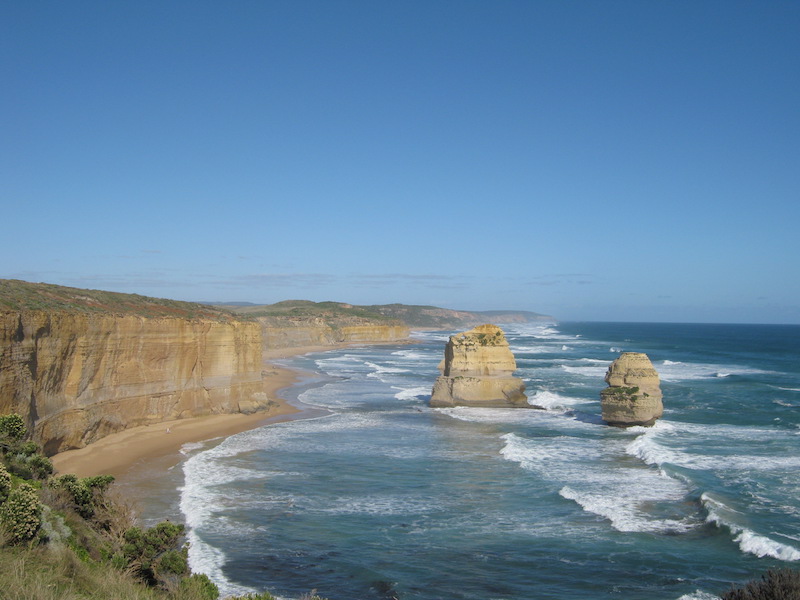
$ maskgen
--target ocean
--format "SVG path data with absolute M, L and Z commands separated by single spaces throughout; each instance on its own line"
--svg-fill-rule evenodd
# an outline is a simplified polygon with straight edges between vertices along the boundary
M 282 364 L 319 374 L 290 390 L 291 397 L 313 409 L 303 418 L 184 448 L 186 458 L 168 474 L 179 495 L 155 494 L 145 512 L 178 513 L 188 526 L 192 569 L 209 574 L 225 595 L 267 589 L 280 598 L 293 599 L 313 589 L 330 600 L 481 600 L 574 599 L 711 600 L 735 583 L 755 578 L 770 568 L 800 566 L 800 326 L 604 323 L 504 324 L 530 402 L 547 410 L 468 408 L 430 409 L 427 405 L 449 332 L 414 332 L 415 344 L 355 347 L 283 360 Z M 607 367 L 621 351 L 646 352 L 661 376 L 665 413 L 653 428 L 614 429 L 601 422 L 599 397 Z

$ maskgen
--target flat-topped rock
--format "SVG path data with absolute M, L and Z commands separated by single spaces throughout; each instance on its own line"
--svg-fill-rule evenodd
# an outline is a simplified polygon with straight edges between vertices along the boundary
M 601 392 L 602 419 L 611 425 L 625 427 L 634 425 L 651 426 L 663 413 L 662 395 L 659 375 L 646 354 L 634 352 L 623 352 L 609 367 L 604 379 L 610 386 Z
M 516 363 L 502 329 L 494 325 L 487 324 L 478 326 L 471 330 L 451 336 L 445 348 L 445 357 L 439 366 L 442 375 L 435 381 L 430 402 L 431 407 L 472 406 L 497 407 L 530 407 L 524 392 L 525 387 L 522 380 L 512 375 L 516 368 Z

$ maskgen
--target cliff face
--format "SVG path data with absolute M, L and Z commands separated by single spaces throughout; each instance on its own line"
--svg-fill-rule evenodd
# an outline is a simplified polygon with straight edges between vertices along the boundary
M 445 358 L 439 366 L 442 376 L 438 377 L 434 385 L 430 402 L 431 407 L 466 406 L 507 407 L 529 407 L 524 391 L 525 387 L 521 379 L 511 376 L 516 368 L 516 363 L 503 332 L 499 327 L 492 325 L 481 325 L 469 331 L 451 336 L 445 350 Z
M 601 392 L 602 419 L 612 425 L 625 427 L 636 425 L 650 426 L 663 415 L 662 393 L 660 389 L 660 377 L 645 353 L 623 352 L 610 366 L 605 377 L 609 387 Z
M 0 313 L 0 413 L 15 412 L 23 416 L 48 454 L 80 447 L 122 429 L 171 419 L 220 413 L 251 412 L 268 405 L 261 378 L 262 347 L 260 326 L 253 322 L 228 321 L 93 313 L 37 311 L 10 311 Z
M 262 327 L 264 348 L 268 350 L 273 349 L 302 347 L 307 346 L 327 346 L 339 343 L 358 342 L 392 342 L 406 339 L 409 334 L 409 328 L 401 324 L 354 323 L 345 325 L 333 325 L 324 319 L 320 318 L 260 317 L 256 319 Z

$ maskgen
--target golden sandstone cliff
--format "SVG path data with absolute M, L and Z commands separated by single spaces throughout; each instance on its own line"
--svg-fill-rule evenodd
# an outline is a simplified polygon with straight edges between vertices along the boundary
M 278 319 L 259 319 L 204 305 L 124 294 L 0 279 L 0 414 L 13 412 L 21 415 L 48 455 L 84 446 L 109 434 L 132 427 L 176 419 L 215 414 L 256 412 L 272 404 L 264 392 L 262 373 L 264 350 L 305 346 L 326 346 L 341 342 L 395 341 L 408 336 L 408 327 L 389 319 L 376 322 L 363 315 L 337 314 L 335 318 L 316 320 L 308 315 L 297 318 L 282 313 Z M 312 312 L 320 309 L 313 303 L 303 303 Z
M 410 333 L 408 327 L 401 324 L 369 324 L 365 323 L 334 326 L 322 318 L 302 319 L 280 319 L 260 317 L 256 319 L 262 325 L 264 348 L 268 350 L 273 349 L 312 346 L 327 346 L 342 343 L 375 342 L 392 342 L 406 339 Z
M 638 425 L 651 426 L 663 413 L 662 395 L 659 375 L 646 354 L 634 352 L 623 352 L 610 366 L 605 377 L 609 387 L 601 392 L 602 419 L 611 425 L 624 427 Z
M 516 362 L 503 332 L 498 326 L 486 324 L 478 326 L 471 330 L 451 336 L 445 348 L 445 358 L 439 366 L 442 375 L 435 381 L 430 402 L 431 407 L 471 406 L 494 407 L 530 407 L 524 392 L 525 386 L 521 379 L 511 376 L 516 369 Z
M 173 419 L 223 413 L 252 412 L 268 405 L 261 378 L 262 354 L 260 328 L 257 323 L 127 315 L 77 314 L 60 312 L 24 311 L 0 313 L 0 413 L 17 412 L 27 421 L 48 454 L 82 447 L 107 435 L 126 428 Z

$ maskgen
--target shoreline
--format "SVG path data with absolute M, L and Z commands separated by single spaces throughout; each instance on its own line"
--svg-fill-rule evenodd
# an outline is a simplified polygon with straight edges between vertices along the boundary
M 263 354 L 263 369 L 269 373 L 264 382 L 265 390 L 269 399 L 277 403 L 268 410 L 247 415 L 240 413 L 203 416 L 172 420 L 130 428 L 107 436 L 83 448 L 62 452 L 50 457 L 57 474 L 72 473 L 79 477 L 86 477 L 104 474 L 112 475 L 119 480 L 136 466 L 168 457 L 167 468 L 176 464 L 182 459 L 181 448 L 188 443 L 197 443 L 217 438 L 222 438 L 270 424 L 302 417 L 304 410 L 293 405 L 280 393 L 302 380 L 313 377 L 313 373 L 277 365 L 271 361 L 318 352 L 332 351 L 355 345 L 373 345 L 369 343 L 343 343 L 330 346 L 309 346 L 266 350 Z

